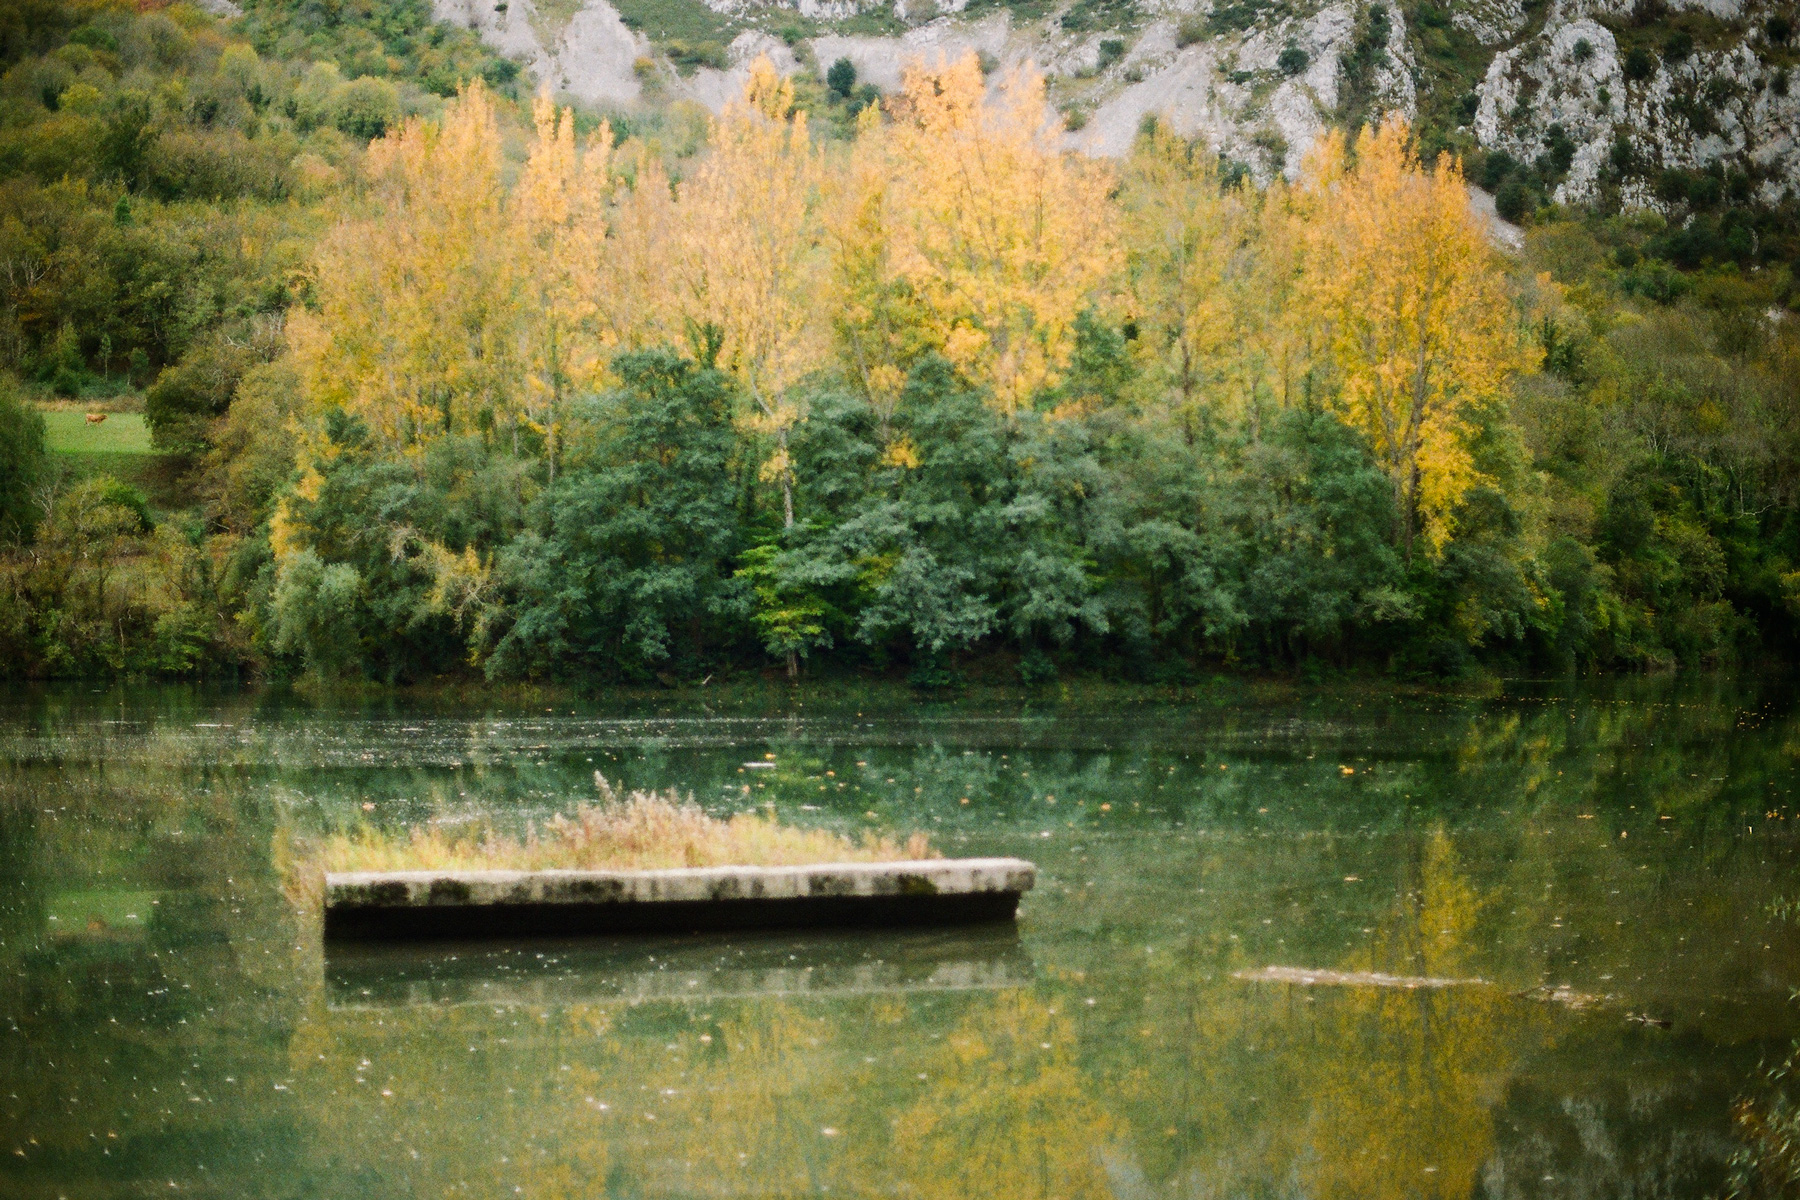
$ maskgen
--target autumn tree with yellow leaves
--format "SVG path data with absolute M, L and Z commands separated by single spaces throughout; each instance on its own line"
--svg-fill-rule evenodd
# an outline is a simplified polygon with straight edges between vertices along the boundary
M 1329 352 L 1345 416 L 1368 440 L 1394 488 L 1401 544 L 1410 551 L 1416 535 L 1435 553 L 1454 531 L 1456 505 L 1480 477 L 1468 446 L 1477 412 L 1500 399 L 1510 377 L 1535 365 L 1482 227 L 1471 212 L 1459 164 L 1448 157 L 1427 169 L 1415 158 L 1405 123 L 1397 119 L 1361 131 L 1352 149 L 1338 132 L 1324 138 L 1309 161 L 1302 199 L 1305 260 L 1297 313 L 1317 330 Z
M 570 113 L 538 98 L 523 149 L 509 157 L 490 96 L 471 86 L 435 121 L 413 120 L 371 147 L 367 195 L 317 257 L 315 305 L 293 321 L 302 470 L 271 524 L 278 564 L 312 547 L 304 516 L 325 502 L 326 413 L 359 417 L 389 458 L 425 474 L 459 455 L 501 455 L 527 551 L 505 566 L 503 536 L 384 515 L 387 559 L 428 582 L 417 603 L 474 630 L 505 626 L 507 605 L 525 629 L 562 630 L 584 598 L 606 593 L 618 613 L 688 612 L 686 644 L 699 646 L 701 621 L 733 621 L 798 673 L 799 648 L 906 635 L 934 657 L 1007 623 L 1019 639 L 1067 639 L 1079 630 L 1195 628 L 1209 642 L 1282 620 L 1309 637 L 1410 613 L 1401 563 L 1420 539 L 1434 562 L 1479 481 L 1474 439 L 1502 424 L 1509 377 L 1530 367 L 1513 306 L 1454 163 L 1419 164 L 1399 123 L 1322 142 L 1299 183 L 1224 184 L 1211 151 L 1152 126 L 1118 170 L 1067 149 L 1040 76 L 1023 65 L 992 79 L 968 56 L 908 66 L 900 93 L 862 111 L 848 140 L 817 136 L 790 80 L 760 59 L 690 159 L 599 127 L 583 140 Z M 674 480 L 702 459 L 711 477 L 667 530 L 600 521 L 618 496 L 655 510 L 639 478 Z M 1157 465 L 1123 483 L 1093 424 Z M 1092 502 L 1116 485 L 1133 497 L 1098 535 Z M 660 456 L 653 470 L 608 455 L 627 433 Z M 317 575 L 319 597 L 348 594 L 322 557 L 283 596 Z M 555 662 L 563 633 L 543 632 L 520 662 Z M 1144 613 L 1119 615 L 1101 595 L 1106 572 Z M 663 604 L 691 580 L 717 580 L 718 592 Z M 669 648 L 677 634 L 657 627 L 630 644 Z M 591 578 L 563 587 L 554 576 L 579 560 Z M 1288 555 L 1279 570 L 1256 576 L 1262 554 Z M 596 662 L 624 641 L 584 643 Z M 680 545 L 706 546 L 704 567 L 688 562 Z M 1292 588 L 1337 589 L 1300 603 Z M 582 541 L 604 523 L 615 543 Z
M 347 220 L 323 242 L 316 256 L 313 305 L 296 311 L 288 326 L 295 361 L 311 409 L 339 408 L 358 417 L 396 454 L 414 453 L 435 435 L 473 426 L 482 414 L 509 415 L 516 410 L 520 381 L 519 265 L 512 258 L 500 136 L 490 96 L 476 83 L 452 104 L 441 121 L 411 120 L 398 131 L 371 144 L 365 169 L 373 184 L 373 213 Z
M 749 426 L 776 441 L 776 453 L 762 465 L 763 477 L 779 484 L 785 526 L 794 525 L 793 474 L 788 452 L 789 432 L 801 414 L 788 389 L 822 359 L 824 325 L 816 311 L 820 265 L 816 224 L 820 167 L 803 112 L 794 112 L 792 80 L 779 76 L 765 56 L 753 63 L 743 100 L 728 105 L 713 125 L 709 154 L 677 193 L 678 252 L 670 299 L 688 336 L 737 382 L 750 403 Z
M 1420 161 L 1400 121 L 1323 137 L 1290 178 L 1249 178 L 1154 116 L 1118 161 L 1082 155 L 1029 62 L 984 65 L 970 54 L 909 62 L 882 95 L 840 63 L 824 86 L 761 61 L 731 67 L 740 95 L 644 107 L 608 125 L 501 83 L 434 95 L 355 81 L 355 120 L 292 108 L 332 67 L 293 74 L 175 14 L 193 53 L 172 74 L 218 96 L 156 121 L 166 162 L 118 196 L 119 172 L 78 162 L 60 183 L 15 170 L 0 222 L 18 266 L 2 320 L 29 434 L 37 388 L 98 397 L 127 368 L 159 448 L 192 453 L 196 515 L 216 550 L 183 593 L 207 638 L 159 622 L 154 661 L 255 660 L 398 679 L 457 669 L 682 678 L 770 659 L 901 668 L 930 687 L 956 678 L 963 655 L 1004 661 L 1032 683 L 1102 659 L 1204 673 L 1207 658 L 1270 666 L 1381 661 L 1399 670 L 1453 671 L 1476 658 L 1667 665 L 1729 654 L 1745 630 L 1800 645 L 1800 574 L 1792 567 L 1800 333 L 1768 315 L 1792 297 L 1780 214 L 1698 210 L 1682 228 L 1543 215 L 1517 254 L 1493 252 L 1454 159 Z M 54 579 L 13 588 L 32 671 L 142 658 L 129 624 L 63 641 Z M 45 451 L 21 434 L 21 518 L 10 537 L 70 527 Z M 109 122 L 84 84 L 25 124 L 45 136 Z M 252 146 L 276 174 L 161 169 Z M 157 287 L 125 286 L 152 259 Z
M 990 388 L 1002 411 L 1012 411 L 1058 381 L 1072 351 L 1075 320 L 1106 288 L 1118 261 L 1110 171 L 1059 146 L 1061 124 L 1048 110 L 1042 76 L 1025 66 L 1007 72 L 991 97 L 980 65 L 972 51 L 954 62 L 910 65 L 889 126 L 865 116 L 846 190 L 846 210 L 839 223 L 839 276 L 870 327 L 845 332 L 853 350 L 908 341 L 891 326 L 895 318 L 918 324 L 912 341 L 937 350 L 968 377 Z M 898 285 L 905 303 L 871 303 L 873 291 Z
M 1243 424 L 1254 440 L 1268 411 L 1298 403 L 1316 365 L 1311 328 L 1289 315 L 1302 261 L 1295 251 L 1294 224 L 1286 190 L 1279 182 L 1265 191 L 1223 183 L 1210 150 L 1174 135 L 1158 121 L 1142 134 L 1126 167 L 1122 201 L 1126 304 L 1141 332 L 1136 354 L 1152 389 L 1162 390 L 1165 409 L 1190 428 L 1200 414 Z

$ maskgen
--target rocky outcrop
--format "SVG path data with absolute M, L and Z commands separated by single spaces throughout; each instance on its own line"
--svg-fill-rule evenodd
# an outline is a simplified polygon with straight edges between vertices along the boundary
M 730 40 L 727 68 L 679 73 L 604 0 L 589 0 L 558 28 L 540 17 L 537 0 L 433 0 L 438 17 L 465 25 L 522 62 L 553 90 L 599 106 L 631 105 L 643 98 L 643 77 L 658 76 L 660 95 L 689 98 L 716 110 L 740 91 L 749 62 L 766 53 L 784 70 L 824 69 L 840 58 L 851 60 L 861 81 L 894 91 L 906 64 L 979 52 L 991 66 L 1033 62 L 1051 78 L 1053 98 L 1070 118 L 1069 144 L 1098 155 L 1123 155 L 1148 116 L 1208 143 L 1259 180 L 1294 174 L 1320 133 L 1348 116 L 1417 115 L 1422 72 L 1400 4 L 1379 0 L 1259 5 L 1258 0 L 1142 0 L 1132 11 L 1084 0 L 1066 0 L 1042 19 L 1020 20 L 1006 7 L 967 14 L 967 0 L 787 0 L 786 7 L 824 29 L 798 46 L 769 34 L 768 6 L 741 0 L 707 0 Z M 1615 197 L 1627 206 L 1668 206 L 1666 170 L 1704 171 L 1722 166 L 1744 173 L 1758 198 L 1777 203 L 1800 186 L 1800 82 L 1780 66 L 1792 52 L 1772 42 L 1765 21 L 1779 9 L 1799 26 L 1790 0 L 1551 0 L 1547 13 L 1520 0 L 1446 0 L 1436 20 L 1467 35 L 1493 55 L 1476 88 L 1469 131 L 1480 146 L 1532 167 L 1548 198 L 1571 204 Z M 1676 27 L 1638 7 L 1651 4 L 1705 14 L 1707 37 L 1679 46 Z M 878 11 L 909 29 L 889 36 L 833 30 L 831 26 Z
M 1292 17 L 1178 48 L 1178 22 L 1167 19 L 1150 26 L 1114 71 L 1122 85 L 1100 102 L 1087 126 L 1074 137 L 1075 144 L 1093 153 L 1117 156 L 1127 151 L 1143 118 L 1154 114 L 1183 135 L 1203 137 L 1228 159 L 1245 163 L 1260 180 L 1282 172 L 1291 177 L 1318 136 L 1336 119 L 1341 104 L 1346 64 L 1353 52 L 1362 5 L 1339 2 L 1302 17 Z M 1406 41 L 1403 15 L 1391 5 L 1385 6 L 1390 32 L 1376 59 L 1372 89 L 1375 113 L 1396 112 L 1411 117 L 1416 109 L 1414 66 Z M 1291 71 L 1284 67 L 1283 55 L 1294 49 L 1304 55 L 1303 65 Z
M 589 104 L 622 105 L 639 101 L 643 88 L 634 67 L 638 59 L 654 52 L 649 44 L 625 26 L 617 10 L 603 0 L 590 0 L 559 28 L 554 21 L 542 20 L 534 0 L 432 0 L 436 18 L 476 31 L 488 45 L 525 64 L 540 84 Z
M 1691 0 L 1691 5 L 1738 26 L 1724 28 L 1714 45 L 1688 47 L 1657 25 L 1629 26 L 1636 16 L 1634 0 L 1558 0 L 1541 33 L 1496 54 L 1480 87 L 1474 130 L 1482 146 L 1530 163 L 1555 150 L 1560 135 L 1570 164 L 1551 198 L 1567 204 L 1597 200 L 1605 183 L 1613 183 L 1626 206 L 1667 207 L 1653 183 L 1665 169 L 1701 171 L 1718 166 L 1745 172 L 1759 199 L 1776 204 L 1800 187 L 1800 86 L 1788 88 L 1787 71 L 1764 60 L 1782 57 L 1770 43 L 1762 21 L 1775 10 L 1741 0 Z M 1613 29 L 1635 28 L 1638 45 L 1634 63 Z

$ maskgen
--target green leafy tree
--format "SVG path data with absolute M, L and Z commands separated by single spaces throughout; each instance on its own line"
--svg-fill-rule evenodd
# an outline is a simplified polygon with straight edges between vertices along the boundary
M 42 416 L 21 400 L 17 384 L 10 376 L 0 375 L 0 542 L 30 542 L 43 515 L 39 489 L 47 480 L 50 469 L 45 443 L 45 424 Z
M 735 577 L 749 584 L 756 600 L 752 620 L 768 652 L 785 660 L 788 678 L 795 679 L 799 673 L 798 659 L 814 648 L 829 648 L 833 640 L 826 623 L 831 609 L 822 597 L 797 588 L 782 574 L 777 559 L 779 547 L 772 543 L 765 543 L 746 551 Z
M 663 349 L 623 354 L 612 364 L 621 386 L 587 404 L 571 435 L 565 467 L 538 505 L 532 528 L 503 553 L 500 574 L 510 598 L 488 666 L 490 675 L 598 673 L 603 676 L 643 679 L 660 670 L 696 671 L 709 650 L 729 641 L 746 608 L 743 583 L 733 579 L 732 562 L 740 543 L 739 512 L 744 463 L 731 421 L 731 394 L 726 376 Z

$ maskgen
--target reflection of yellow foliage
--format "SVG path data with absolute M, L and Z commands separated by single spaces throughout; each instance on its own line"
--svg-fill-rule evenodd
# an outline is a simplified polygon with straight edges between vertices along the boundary
M 1518 1007 L 1499 989 L 1479 987 L 1408 990 L 1359 987 L 1319 995 L 1314 1040 L 1325 1047 L 1308 1090 L 1316 1096 L 1307 1134 L 1316 1195 L 1468 1197 L 1493 1144 L 1491 1109 L 1513 1057 L 1500 1031 L 1522 1019 Z M 1399 967 L 1434 976 L 1459 976 L 1469 971 L 1467 950 L 1485 901 L 1469 881 L 1450 837 L 1439 827 L 1424 842 L 1417 888 L 1401 898 L 1377 945 L 1373 964 L 1353 959 L 1353 965 Z
M 1074 1027 L 1055 1008 L 1029 993 L 1009 993 L 974 1011 L 947 1037 L 928 1074 L 930 1084 L 917 1102 L 895 1118 L 893 1135 L 900 1173 L 915 1194 L 938 1197 L 1012 1197 L 1073 1198 L 1110 1196 L 1102 1164 L 1103 1151 L 1118 1138 L 1118 1128 L 1077 1063 Z
M 434 1007 L 316 1013 L 297 1028 L 290 1054 L 294 1093 L 320 1137 L 365 1171 L 413 1194 L 451 1194 L 459 1180 L 539 1197 L 593 1194 L 605 1183 L 657 1194 L 688 1194 L 750 1185 L 769 1194 L 891 1195 L 1068 1198 L 1107 1196 L 1102 1156 L 1113 1151 L 1119 1128 L 1076 1057 L 1073 1024 L 1040 996 L 1018 992 L 943 999 L 926 996 L 851 998 L 829 1005 L 773 999 L 671 1005 L 577 1004 L 554 1008 Z M 894 1041 L 893 1022 L 925 1026 L 946 1017 L 954 1021 L 946 1038 Z M 877 1045 L 895 1052 L 871 1062 Z
M 1422 867 L 1419 939 L 1425 974 L 1455 978 L 1467 972 L 1466 949 L 1485 903 L 1468 880 L 1450 838 L 1441 826 L 1434 830 L 1426 842 Z
M 1491 1110 L 1512 1059 L 1500 1036 L 1502 1022 L 1517 1019 L 1504 995 L 1484 988 L 1405 991 L 1363 988 L 1320 997 L 1316 1031 L 1317 1073 L 1308 1081 L 1313 1103 L 1306 1134 L 1311 1194 L 1334 1197 L 1464 1197 L 1472 1195 L 1480 1166 L 1490 1156 L 1493 1143 Z

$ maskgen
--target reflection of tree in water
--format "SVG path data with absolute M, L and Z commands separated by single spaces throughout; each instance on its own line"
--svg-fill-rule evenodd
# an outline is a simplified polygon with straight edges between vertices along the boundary
M 284 1077 L 282 1049 L 298 1001 L 282 900 L 268 863 L 269 817 L 234 780 L 144 770 L 140 763 L 65 770 L 10 766 L 0 768 L 0 979 L 0 1025 L 12 1035 L 0 1039 L 0 1122 L 10 1154 L 0 1165 L 0 1195 L 73 1194 L 69 1180 L 181 1180 L 198 1184 L 281 1170 L 304 1157 L 272 1089 Z M 128 919 L 109 899 L 130 895 Z M 246 1094 L 258 1099 L 248 1114 L 240 1103 Z
M 1536 1037 L 1535 1012 L 1491 986 L 1409 990 L 1371 987 L 1306 987 L 1235 980 L 1231 972 L 1248 964 L 1241 945 L 1210 931 L 1193 935 L 1177 953 L 1140 954 L 1149 965 L 1133 969 L 1145 1006 L 1114 1032 L 1134 1045 L 1090 1065 L 1098 1092 L 1120 1097 L 1114 1112 L 1132 1134 L 1120 1154 L 1158 1195 L 1470 1196 L 1493 1143 L 1491 1112 L 1524 1041 Z M 1449 836 L 1440 830 L 1424 840 L 1409 880 L 1386 907 L 1375 943 L 1326 964 L 1343 970 L 1458 977 L 1466 974 L 1477 923 L 1490 903 L 1471 882 Z
M 1338 989 L 1317 997 L 1294 1051 L 1313 1102 L 1306 1128 L 1303 1172 L 1313 1195 L 1339 1197 L 1462 1197 L 1471 1195 L 1494 1142 L 1491 1111 L 1516 1060 L 1517 1043 L 1532 1015 L 1492 985 L 1407 989 L 1377 987 Z M 1449 836 L 1440 827 L 1425 839 L 1413 886 L 1398 897 L 1372 948 L 1347 959 L 1350 969 L 1449 979 L 1469 977 L 1470 938 L 1486 903 L 1470 882 Z
M 1092 1079 L 1079 1067 L 1076 1028 L 1056 1001 L 1019 991 L 1001 995 L 971 1011 L 948 1036 L 927 1069 L 943 1081 L 894 1118 L 892 1161 L 872 1164 L 864 1179 L 873 1186 L 888 1172 L 918 1196 L 1008 1199 L 1046 1197 L 1086 1198 L 1111 1196 L 1104 1170 L 1119 1128 Z
M 981 997 L 879 997 L 827 1003 L 770 1000 L 498 1010 L 482 1005 L 313 1013 L 296 1033 L 290 1061 L 317 1143 L 335 1148 L 343 1185 L 447 1196 L 471 1180 L 528 1196 L 607 1194 L 892 1194 L 896 1188 L 931 1197 L 1077 1197 L 1106 1195 L 1101 1163 L 1113 1126 L 1078 1065 L 1073 1026 L 1056 1008 L 1022 990 Z
M 1738 1098 L 1732 1108 L 1734 1131 L 1740 1143 L 1731 1158 L 1727 1195 L 1730 1200 L 1793 1200 L 1800 1195 L 1800 1041 L 1793 1042 L 1785 1059 L 1765 1071 L 1751 1094 Z M 1800 924 L 1800 899 L 1777 897 L 1768 907 L 1769 914 L 1782 923 Z M 1789 998 L 1800 1002 L 1800 990 Z
M 498 792 L 473 776 L 402 767 L 314 782 L 287 759 L 276 772 L 212 763 L 193 729 L 148 738 L 136 759 L 108 744 L 0 796 L 0 973 L 0 1013 L 24 1032 L 0 1046 L 7 1118 L 61 1158 L 0 1163 L 0 1193 L 26 1195 L 92 1160 L 120 1179 L 193 1182 L 228 1165 L 259 1192 L 340 1195 L 795 1193 L 1145 1197 L 1709 1194 L 1724 1187 L 1732 1102 L 1764 1048 L 1792 1037 L 1785 992 L 1755 981 L 1800 958 L 1796 927 L 1762 930 L 1750 918 L 1796 863 L 1768 810 L 1794 779 L 1793 719 L 1715 696 L 1648 703 L 1467 706 L 1428 728 L 1401 710 L 1337 729 L 1230 717 L 1215 749 L 1148 720 L 1103 748 L 969 749 L 954 743 L 783 747 L 778 772 L 795 805 L 841 803 L 853 819 L 878 802 L 897 825 L 965 824 L 982 849 L 1029 844 L 1047 871 L 1024 924 L 1036 981 L 1005 992 L 333 1010 L 318 991 L 317 941 L 291 938 L 268 853 L 284 822 L 355 820 L 363 798 L 405 797 L 409 818 L 559 793 L 559 767 L 507 773 Z M 131 945 L 99 933 L 49 940 L 45 915 L 86 882 L 159 895 L 158 921 Z M 1495 980 L 1498 988 L 1408 992 L 1274 986 L 1231 979 L 1232 970 L 1278 964 Z M 1676 1031 L 1646 1031 L 1613 1012 L 1564 1013 L 1512 993 L 1563 978 L 1679 1021 Z M 745 752 L 672 752 L 665 782 L 736 787 Z M 1778 1146 L 1782 1107 L 1761 1087 L 1739 1111 L 1743 1145 Z M 120 1135 L 105 1161 L 88 1137 L 102 1122 Z
M 1727 1196 L 1732 1200 L 1793 1200 L 1800 1195 L 1800 1042 L 1783 1062 L 1769 1070 L 1757 1095 L 1741 1098 L 1733 1107 L 1734 1131 L 1742 1143 L 1731 1159 Z

